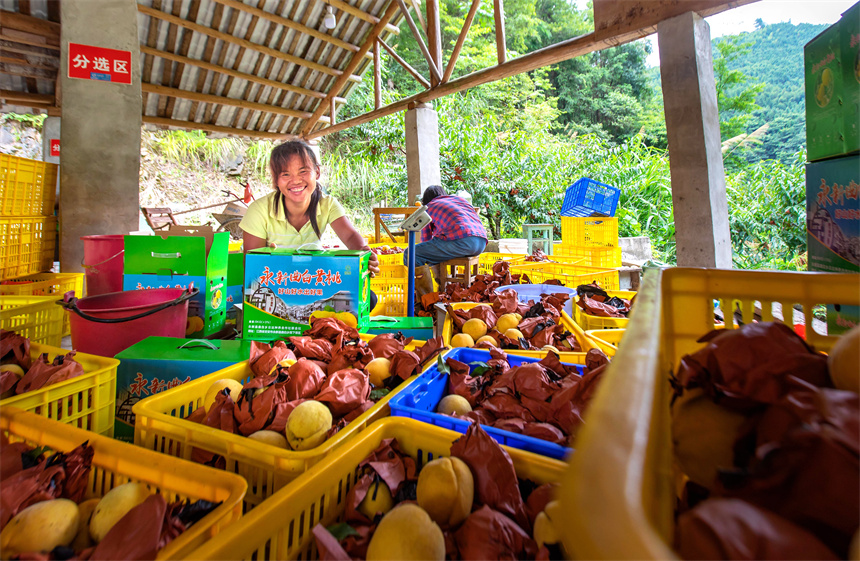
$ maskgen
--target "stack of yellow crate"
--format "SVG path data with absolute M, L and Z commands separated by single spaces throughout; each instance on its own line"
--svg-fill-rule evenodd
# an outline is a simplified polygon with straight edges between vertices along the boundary
M 575 217 L 561 216 L 562 234 L 562 243 L 560 247 L 554 248 L 554 257 L 565 257 L 585 259 L 581 264 L 594 267 L 609 268 L 621 267 L 621 250 L 619 245 L 618 226 L 617 217 Z
M 54 206 L 58 165 L 8 155 L 0 154 L 0 280 L 10 279 L 34 273 L 48 271 L 52 268 L 57 235 L 57 221 L 54 215 Z

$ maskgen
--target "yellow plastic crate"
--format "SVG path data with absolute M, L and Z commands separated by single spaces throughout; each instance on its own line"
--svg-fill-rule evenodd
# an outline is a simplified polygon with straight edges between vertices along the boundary
M 7 216 L 53 216 L 58 173 L 58 165 L 19 157 L 6 154 L 0 154 L 0 215 Z
M 60 299 L 65 292 L 74 291 L 77 297 L 84 297 L 83 286 L 84 273 L 39 273 L 0 282 L 0 295 L 26 295 L 37 296 L 56 295 Z M 64 314 L 62 335 L 70 335 L 70 327 L 68 315 Z
M 568 217 L 562 216 L 561 221 L 562 241 L 564 245 L 584 247 L 615 247 L 619 246 L 618 221 L 616 217 Z
M 403 265 L 403 253 L 395 253 L 386 255 L 377 254 L 377 258 L 381 266 L 394 265 Z M 381 243 L 378 244 L 374 243 L 370 243 L 369 246 L 371 249 L 383 247 L 384 246 L 402 248 L 408 248 L 408 243 L 387 243 L 389 244 Z
M 594 330 L 586 331 L 586 336 L 590 338 L 597 346 L 601 350 L 610 357 L 614 357 L 617 352 L 618 347 L 625 333 L 625 329 L 605 329 L 603 330 Z
M 603 317 L 587 314 L 574 302 L 574 318 L 577 324 L 586 332 L 594 330 L 625 329 L 629 323 L 629 318 L 615 318 Z M 636 291 L 606 290 L 610 297 L 614 296 L 630 300 L 636 295 Z M 633 309 L 629 315 L 633 316 Z
M 196 550 L 241 517 L 241 503 L 246 487 L 246 482 L 234 474 L 183 461 L 173 457 L 138 448 L 128 444 L 53 421 L 13 407 L 4 407 L 0 412 L 0 432 L 14 442 L 23 441 L 34 447 L 45 446 L 57 451 L 69 452 L 86 441 L 94 448 L 94 453 L 86 497 L 91 498 L 101 497 L 113 488 L 130 481 L 141 482 L 163 495 L 168 502 L 187 499 L 222 502 L 217 508 L 197 522 L 159 551 L 156 560 L 196 558 Z
M 75 378 L 12 397 L 0 401 L 0 409 L 13 406 L 62 423 L 109 437 L 113 437 L 115 416 L 116 378 L 119 360 L 90 354 L 78 353 L 73 358 L 83 366 L 85 373 Z M 36 359 L 41 353 L 48 353 L 49 361 L 69 351 L 37 343 L 31 343 L 30 352 L 31 358 Z
M 241 252 L 243 245 L 243 240 L 236 240 L 230 239 L 228 243 L 228 252 Z
M 375 276 L 374 279 L 400 279 L 405 280 L 407 276 L 408 267 L 401 264 L 380 264 L 380 273 Z
M 492 269 L 494 264 L 499 261 L 508 261 L 512 263 L 523 261 L 528 256 L 525 254 L 519 254 L 492 252 L 484 252 L 479 255 L 479 261 L 478 270 L 479 274 L 491 274 L 493 273 Z
M 347 490 L 361 477 L 357 466 L 386 439 L 396 438 L 401 449 L 419 462 L 433 458 L 450 456 L 450 447 L 462 434 L 402 417 L 391 417 L 376 423 L 292 484 L 276 493 L 262 505 L 220 534 L 195 553 L 199 559 L 217 560 L 224 559 L 269 559 L 276 560 L 299 559 L 317 559 L 317 552 L 312 530 L 318 524 L 328 526 L 343 520 L 346 507 Z M 563 462 L 520 450 L 503 446 L 513 461 L 518 477 L 532 480 L 539 484 L 558 482 L 566 466 Z
M 384 306 L 380 312 L 375 315 L 383 315 L 399 317 L 406 317 L 408 283 L 406 278 L 383 278 L 375 277 L 371 279 L 371 288 L 376 294 L 378 299 L 377 308 L 379 308 L 380 303 Z
M 555 247 L 553 257 L 558 256 L 581 257 L 587 260 L 583 263 L 593 267 L 606 268 L 617 268 L 622 266 L 621 251 L 621 247 L 601 247 L 579 246 L 570 245 L 564 243 Z
M 522 262 L 511 265 L 511 273 L 525 274 L 533 284 L 542 284 L 549 280 L 556 280 L 560 282 L 566 287 L 575 288 L 580 285 L 596 282 L 606 290 L 616 290 L 620 288 L 619 274 L 617 270 L 589 266 L 576 263 L 542 262 Z
M 672 392 L 668 382 L 670 372 L 676 371 L 681 357 L 704 346 L 696 340 L 714 328 L 714 299 L 726 310 L 740 306 L 745 324 L 752 321 L 756 302 L 760 302 L 762 321 L 778 321 L 771 304 L 778 303 L 789 314 L 787 325 L 792 326 L 792 305 L 801 304 L 807 325 L 811 327 L 813 306 L 823 304 L 860 305 L 860 274 L 770 272 L 679 268 L 662 271 L 648 270 L 636 301 L 637 310 L 588 410 L 582 430 L 577 434 L 577 447 L 560 489 L 561 511 L 567 515 L 555 524 L 574 559 L 678 559 L 671 549 L 675 503 L 669 405 Z M 806 340 L 821 352 L 831 349 L 838 337 L 819 334 L 809 327 Z
M 0 281 L 40 272 L 48 271 L 52 268 L 57 236 L 57 219 L 53 217 L 46 218 L 18 217 L 2 217 L 0 221 Z
M 589 349 L 598 348 L 597 344 L 586 336 L 583 330 L 579 328 L 566 312 L 562 311 L 561 324 L 568 330 L 574 333 L 576 339 L 581 345 L 583 352 L 559 352 L 561 361 L 576 364 L 585 364 L 585 355 Z M 446 314 L 442 330 L 443 343 L 448 347 L 454 334 L 454 327 L 453 320 L 450 314 Z M 525 350 L 503 349 L 505 353 L 513 355 L 537 358 L 544 358 L 548 351 L 531 351 Z M 462 302 L 451 304 L 455 310 L 467 310 L 477 306 L 489 306 L 491 304 Z
M 316 464 L 373 422 L 389 415 L 388 401 L 417 377 L 410 378 L 318 447 L 305 451 L 292 451 L 254 441 L 245 437 L 186 420 L 187 416 L 202 404 L 206 392 L 212 383 L 218 380 L 228 378 L 244 382 L 251 378 L 252 374 L 248 360 L 168 390 L 155 394 L 136 403 L 133 407 L 135 418 L 135 445 L 190 460 L 193 448 L 197 448 L 225 457 L 227 471 L 239 474 L 249 481 L 249 487 L 244 499 L 246 510 L 250 510 Z M 406 349 L 413 350 L 416 345 L 408 345 Z
M 30 339 L 34 343 L 41 343 L 56 347 L 60 347 L 63 330 L 63 324 L 66 312 L 56 302 L 57 296 L 5 296 L 0 296 L 0 328 L 15 332 Z

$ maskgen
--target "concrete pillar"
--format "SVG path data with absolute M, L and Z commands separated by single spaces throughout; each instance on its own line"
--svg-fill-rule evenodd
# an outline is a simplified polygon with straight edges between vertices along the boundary
M 42 132 L 42 149 L 43 161 L 55 164 L 60 164 L 60 154 L 52 155 L 52 143 L 56 145 L 60 138 L 61 120 L 59 117 L 48 117 L 43 121 Z
M 407 111 L 405 117 L 405 133 L 407 162 L 408 196 L 408 203 L 411 207 L 421 196 L 428 186 L 441 184 L 438 119 L 437 113 L 429 106 L 425 104 L 420 105 Z
M 141 113 L 142 108 L 136 2 L 132 0 L 64 0 L 60 5 L 62 18 L 60 84 L 62 95 L 63 126 L 61 132 L 62 162 L 60 170 L 60 252 L 61 270 L 65 272 L 82 272 L 83 245 L 79 237 L 87 235 L 124 234 L 138 229 Z M 73 43 L 132 52 L 130 70 L 132 83 L 128 85 L 115 82 L 69 78 L 69 43 Z
M 732 252 L 728 221 L 728 212 L 719 123 L 709 28 L 704 19 L 691 11 L 659 23 L 658 30 L 662 84 L 670 161 L 670 166 L 677 248 L 677 265 L 682 266 L 732 268 Z

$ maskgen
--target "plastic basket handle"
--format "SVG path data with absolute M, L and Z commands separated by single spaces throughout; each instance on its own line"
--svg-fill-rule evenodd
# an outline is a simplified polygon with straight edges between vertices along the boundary
M 89 321 L 100 323 L 122 323 L 142 318 L 148 316 L 184 302 L 192 298 L 198 294 L 200 290 L 195 287 L 188 287 L 179 297 L 172 301 L 164 303 L 152 309 L 133 316 L 122 318 L 100 318 L 89 315 L 79 309 L 77 305 L 77 298 L 71 297 L 68 301 L 64 300 L 59 300 L 55 302 L 64 308 L 68 311 L 76 313 L 80 317 Z
M 213 350 L 219 350 L 219 347 L 210 341 L 205 339 L 192 339 L 177 347 L 177 349 L 194 348 L 207 348 Z
M 84 263 L 82 259 L 81 266 L 86 269 L 90 269 L 95 268 L 106 263 L 123 254 L 124 254 L 125 250 L 124 249 L 119 252 L 98 263 L 89 265 Z
M 179 252 L 167 253 L 151 252 L 151 256 L 154 258 L 169 258 L 167 259 L 181 258 L 182 254 Z

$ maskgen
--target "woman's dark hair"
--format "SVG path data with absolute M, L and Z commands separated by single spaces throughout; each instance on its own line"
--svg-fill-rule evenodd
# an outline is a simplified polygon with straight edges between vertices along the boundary
M 274 210 L 276 217 L 282 204 L 286 215 L 286 209 L 284 196 L 278 188 L 278 179 L 280 175 L 287 167 L 289 158 L 293 156 L 299 156 L 305 166 L 314 170 L 319 170 L 319 164 L 314 153 L 309 145 L 301 140 L 292 140 L 279 145 L 273 149 L 270 159 L 270 168 L 272 175 L 273 184 L 276 194 L 274 198 Z M 318 205 L 322 195 L 321 185 L 317 184 L 317 189 L 312 193 L 307 211 L 311 225 L 317 237 L 321 237 L 316 217 Z
M 432 185 L 427 187 L 423 194 L 422 203 L 423 205 L 427 205 L 431 201 L 436 198 L 440 196 L 446 196 L 447 194 L 445 190 L 442 186 L 438 185 Z

